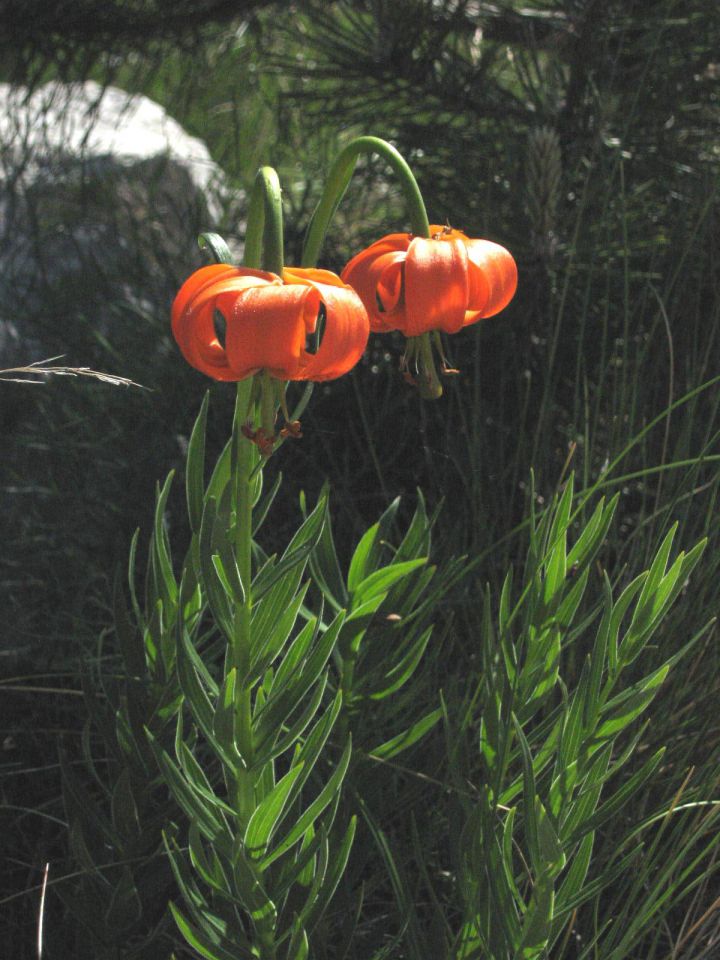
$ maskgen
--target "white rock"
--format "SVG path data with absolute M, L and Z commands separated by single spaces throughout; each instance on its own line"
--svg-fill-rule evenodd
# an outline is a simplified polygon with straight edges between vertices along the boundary
M 130 165 L 139 161 L 163 157 L 176 161 L 188 170 L 193 182 L 205 195 L 211 217 L 216 221 L 221 216 L 223 194 L 225 189 L 222 171 L 212 159 L 206 145 L 199 139 L 190 135 L 158 104 L 143 95 L 131 95 L 116 87 L 103 87 L 94 81 L 71 84 L 52 81 L 32 92 L 25 88 L 0 82 L 0 145 L 4 152 L 4 166 L 8 175 L 22 162 L 22 179 L 31 178 L 60 156 L 85 160 L 109 156 Z

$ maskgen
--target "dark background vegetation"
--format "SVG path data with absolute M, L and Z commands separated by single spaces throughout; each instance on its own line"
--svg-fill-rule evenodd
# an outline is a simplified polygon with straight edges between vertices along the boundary
M 707 1 L 508 0 L 373 0 L 287 4 L 162 0 L 57 2 L 0 0 L 0 80 L 35 86 L 50 78 L 96 78 L 155 98 L 191 133 L 203 139 L 234 185 L 248 189 L 258 164 L 274 164 L 284 185 L 287 261 L 293 263 L 330 159 L 353 134 L 368 133 L 390 139 L 409 160 L 423 189 L 431 220 L 504 243 L 517 258 L 521 278 L 517 296 L 505 314 L 453 337 L 450 357 L 461 370 L 440 402 L 424 405 L 397 373 L 400 339 L 372 337 L 365 360 L 348 378 L 316 390 L 300 444 L 286 444 L 270 467 L 284 472 L 284 495 L 270 535 L 280 542 L 297 517 L 297 493 L 332 483 L 336 530 L 345 551 L 391 498 L 402 495 L 410 511 L 419 485 L 432 506 L 444 499 L 436 543 L 439 559 L 462 552 L 482 561 L 454 598 L 455 626 L 440 668 L 447 677 L 468 670 L 475 636 L 473 597 L 485 581 L 496 585 L 524 549 L 520 525 L 528 505 L 531 469 L 538 507 L 549 500 L 570 457 L 581 488 L 595 483 L 623 495 L 604 561 L 617 578 L 641 566 L 675 519 L 683 547 L 710 535 L 707 557 L 659 639 L 659 646 L 680 645 L 716 612 L 718 603 L 718 387 L 707 383 L 720 372 L 720 233 L 717 188 L 720 163 L 720 18 Z M 162 364 L 134 347 L 150 336 L 168 341 L 168 301 L 140 324 L 116 302 L 118 341 L 101 344 L 83 326 L 59 337 L 67 362 L 130 376 L 150 392 L 61 379 L 39 387 L 2 383 L 3 485 L 25 501 L 20 520 L 4 533 L 0 572 L 3 601 L 3 832 L 6 860 L 0 892 L 3 935 L 29 947 L 42 865 L 65 855 L 56 753 L 59 734 L 79 735 L 77 660 L 113 655 L 96 640 L 109 622 L 110 583 L 136 525 L 147 530 L 155 482 L 182 462 L 182 450 L 207 383 L 168 348 Z M 649 743 L 669 743 L 666 790 L 675 791 L 692 764 L 696 783 L 710 791 L 717 772 L 717 638 L 710 632 L 698 665 L 681 670 L 652 721 Z M 402 202 L 382 163 L 363 161 L 327 240 L 324 263 L 338 270 L 361 244 L 406 225 Z M 227 436 L 232 401 L 225 386 L 212 386 L 210 433 L 216 451 Z M 186 534 L 180 485 L 168 511 L 171 530 L 181 548 Z M 174 263 L 163 280 L 171 290 L 196 265 L 193 236 L 187 236 L 188 267 Z M 683 904 L 666 915 L 668 953 L 691 909 Z M 58 943 L 68 923 L 56 902 L 51 914 Z

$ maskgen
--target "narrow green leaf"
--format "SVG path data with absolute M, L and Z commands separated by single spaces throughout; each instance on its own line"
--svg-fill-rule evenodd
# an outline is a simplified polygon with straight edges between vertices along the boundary
M 213 890 L 226 895 L 231 888 L 229 878 L 215 849 L 211 844 L 205 844 L 196 823 L 191 821 L 188 827 L 188 848 L 191 864 L 205 883 Z
M 595 835 L 595 831 L 591 831 L 584 836 L 577 851 L 570 859 L 570 866 L 558 893 L 556 902 L 558 911 L 564 910 L 567 902 L 577 897 L 582 888 L 590 866 Z
M 523 772 L 523 794 L 524 802 L 523 809 L 525 825 L 525 830 L 531 863 L 537 876 L 541 874 L 543 867 L 539 844 L 536 799 L 537 795 L 535 785 L 532 756 L 527 741 L 517 717 L 513 714 L 512 719 L 517 739 L 520 746 Z
M 349 763 L 352 750 L 349 739 L 341 757 L 327 782 L 315 799 L 299 816 L 288 832 L 263 859 L 260 865 L 263 872 L 295 844 L 303 838 L 309 827 L 313 825 L 323 811 L 336 797 L 339 791 Z M 306 766 L 303 778 L 296 783 L 303 784 L 311 770 Z M 316 755 L 311 757 L 312 762 L 310 768 L 315 765 Z M 302 753 L 298 762 L 302 762 Z
M 164 603 L 169 606 L 176 602 L 178 590 L 172 567 L 168 546 L 167 533 L 164 524 L 164 517 L 166 506 L 175 471 L 171 469 L 164 484 L 157 494 L 154 518 L 154 530 L 152 540 L 152 554 L 157 570 Z
M 349 599 L 341 572 L 334 541 L 327 497 L 325 488 L 320 499 L 324 501 L 324 507 L 325 519 L 319 539 L 311 556 L 310 563 L 311 572 L 316 583 L 325 598 L 336 611 L 348 607 Z
M 213 564 L 227 596 L 233 599 L 236 604 L 241 605 L 245 603 L 246 594 L 233 548 L 224 525 L 218 530 L 220 517 L 217 517 L 214 524 L 213 537 L 213 545 L 216 552 L 212 556 Z
M 170 902 L 169 907 L 179 931 L 187 943 L 201 955 L 206 960 L 243 960 L 247 958 L 253 960 L 255 954 L 245 951 L 233 944 L 232 951 L 227 950 L 217 941 L 208 937 L 206 933 L 190 923 L 174 903 Z
M 195 821 L 202 832 L 208 839 L 217 844 L 219 849 L 228 854 L 230 849 L 230 833 L 220 814 L 216 814 L 211 804 L 191 786 L 179 768 L 159 745 L 149 730 L 146 732 L 157 761 L 167 785 L 173 796 L 188 818 Z
M 670 529 L 660 546 L 652 563 L 642 592 L 638 602 L 638 607 L 643 607 L 651 596 L 656 592 L 664 576 L 671 549 L 678 526 L 676 521 Z
M 223 749 L 225 756 L 232 757 L 235 751 L 240 757 L 235 735 L 235 716 L 236 712 L 235 693 L 237 678 L 237 671 L 234 666 L 227 672 L 219 692 L 212 719 L 212 731 L 214 737 Z M 228 768 L 233 770 L 234 766 Z
M 516 960 L 533 960 L 543 955 L 551 933 L 554 913 L 554 887 L 551 881 L 545 877 L 541 877 L 536 881 L 531 898 L 530 904 L 524 918 L 521 943 L 515 954 Z
M 632 686 L 606 703 L 603 707 L 600 716 L 600 723 L 594 738 L 595 742 L 616 736 L 645 710 L 656 696 L 659 689 L 668 673 L 669 668 L 666 663 L 650 675 Z
M 348 591 L 352 593 L 371 571 L 368 570 L 369 564 L 368 559 L 371 549 L 378 535 L 379 529 L 379 523 L 374 523 L 365 533 L 360 540 L 355 550 L 351 559 L 347 580 Z
M 569 525 L 573 499 L 574 495 L 574 473 L 570 473 L 562 494 L 556 508 L 553 512 L 553 517 L 552 524 L 548 538 L 548 545 L 551 550 L 554 550 L 556 543 L 565 537 L 566 532 Z
M 296 781 L 302 772 L 303 766 L 300 762 L 286 774 L 256 808 L 249 821 L 245 833 L 244 840 L 245 848 L 251 857 L 258 859 L 263 856 L 276 828 L 282 817 L 288 797 Z
M 428 519 L 424 497 L 419 487 L 416 492 L 418 500 L 416 509 L 410 524 L 395 554 L 395 563 L 415 558 L 420 555 L 428 555 L 430 548 L 430 536 L 435 517 Z
M 387 760 L 408 749 L 428 733 L 442 717 L 442 708 L 436 709 L 400 733 L 376 747 L 368 751 L 369 756 L 383 760 Z
M 376 569 L 381 557 L 384 538 L 388 535 L 389 530 L 393 523 L 400 503 L 400 498 L 396 498 L 383 513 L 377 522 L 362 537 L 352 557 L 348 574 L 347 583 L 348 592 L 352 594 L 362 582 Z
M 218 503 L 229 483 L 231 472 L 232 438 L 227 442 L 220 455 L 213 470 L 206 492 L 206 500 L 212 498 Z
M 552 550 L 546 563 L 543 601 L 546 607 L 550 606 L 564 584 L 567 571 L 566 560 L 566 549 L 565 534 L 563 534 L 559 541 Z
M 282 474 L 279 470 L 277 475 L 270 490 L 256 506 L 253 512 L 253 524 L 252 533 L 253 537 L 257 534 L 265 520 L 272 505 L 282 482 Z
M 141 631 L 131 623 L 128 610 L 126 606 L 119 575 L 116 575 L 114 583 L 113 600 L 114 627 L 127 674 L 134 677 L 145 677 L 147 671 L 145 657 L 145 649 L 142 639 Z
M 113 825 L 122 839 L 124 845 L 131 842 L 135 842 L 141 835 L 141 828 L 137 805 L 132 789 L 129 770 L 126 766 L 119 774 L 112 791 L 111 812 Z
M 349 739 L 340 759 L 331 776 L 316 798 L 299 816 L 290 830 L 277 845 L 261 862 L 261 867 L 263 871 L 303 837 L 308 829 L 338 794 L 347 769 L 352 751 L 351 740 Z
M 310 688 L 316 683 L 327 662 L 334 647 L 344 618 L 340 613 L 320 638 L 311 651 L 300 670 L 280 688 L 275 686 L 257 718 L 258 732 L 258 741 L 261 743 L 269 738 L 274 740 L 282 726 L 301 702 Z
M 427 563 L 427 558 L 419 558 L 384 567 L 372 573 L 359 583 L 353 594 L 353 608 L 358 607 L 381 594 L 385 594 L 394 584 Z
M 286 956 L 287 960 L 308 960 L 309 954 L 309 944 L 306 932 L 296 915 L 293 922 L 292 933 L 287 947 Z
M 498 618 L 498 628 L 501 635 L 504 634 L 510 623 L 512 604 L 513 569 L 509 568 L 505 576 L 502 587 L 500 600 Z
M 306 583 L 294 599 L 282 610 L 278 609 L 279 618 L 271 631 L 267 631 L 263 637 L 258 638 L 264 641 L 262 646 L 253 643 L 249 673 L 246 682 L 250 682 L 263 675 L 281 653 L 295 625 L 299 611 L 303 604 L 309 584 Z
M 262 882 L 261 874 L 256 864 L 246 855 L 240 836 L 236 842 L 232 860 L 234 869 L 235 887 L 237 893 L 251 917 L 255 930 L 265 939 L 274 932 L 277 922 L 277 909 L 275 904 L 268 894 Z
M 131 541 L 128 559 L 128 582 L 132 607 L 136 622 L 141 628 L 144 627 L 144 620 L 142 612 L 140 608 L 135 585 L 136 569 L 136 555 L 140 531 L 138 527 L 134 532 Z
M 271 690 L 277 694 L 281 691 L 288 681 L 292 678 L 299 667 L 304 661 L 311 646 L 316 640 L 318 628 L 318 618 L 312 617 L 305 625 L 284 653 L 282 660 L 275 673 Z
M 195 533 L 199 533 L 201 520 L 205 488 L 204 481 L 205 449 L 205 440 L 207 417 L 209 402 L 209 391 L 206 391 L 189 440 L 186 463 L 186 494 L 188 513 L 191 529 Z
M 297 718 L 289 727 L 286 732 L 281 733 L 274 744 L 271 739 L 265 742 L 262 749 L 256 750 L 255 762 L 267 763 L 271 760 L 297 745 L 304 731 L 314 718 L 321 703 L 327 684 L 327 673 L 316 685 L 307 703 Z
M 577 825 L 570 840 L 572 842 L 577 840 L 588 832 L 593 832 L 614 817 L 622 808 L 654 775 L 662 761 L 665 751 L 664 747 L 659 750 L 637 771 L 606 801 L 599 806 L 593 815 Z
M 539 852 L 544 865 L 543 874 L 552 879 L 564 869 L 566 861 L 565 854 L 556 831 L 540 798 L 536 796 L 535 801 L 535 815 L 537 824 Z
M 307 909 L 303 911 L 303 920 L 307 929 L 312 932 L 327 908 L 346 869 L 355 835 L 357 819 L 354 815 L 350 820 L 339 849 L 333 858 L 325 875 L 320 891 L 313 897 L 312 902 L 308 897 Z
M 390 669 L 383 678 L 384 686 L 379 690 L 372 691 L 369 695 L 371 699 L 380 700 L 385 698 L 400 689 L 414 673 L 426 649 L 434 628 L 430 626 L 414 643 L 396 666 Z
M 571 588 L 560 601 L 557 607 L 554 619 L 563 629 L 567 630 L 571 625 L 585 593 L 587 585 L 589 579 L 590 569 L 586 568 L 579 575 Z
M 206 501 L 201 523 L 200 535 L 197 542 L 197 553 L 196 558 L 199 568 L 199 578 L 214 618 L 228 640 L 233 637 L 233 616 L 226 590 L 218 575 L 214 561 L 213 529 L 217 510 L 215 498 L 209 497 Z
M 567 557 L 568 567 L 576 566 L 583 568 L 590 563 L 602 544 L 606 536 L 616 509 L 620 495 L 616 494 L 606 505 L 603 497 L 599 502 L 590 520 L 570 550 Z

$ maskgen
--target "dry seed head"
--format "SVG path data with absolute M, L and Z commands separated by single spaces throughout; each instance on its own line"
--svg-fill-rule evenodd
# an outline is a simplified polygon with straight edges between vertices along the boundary
M 545 125 L 529 132 L 526 174 L 526 192 L 527 206 L 536 252 L 541 256 L 548 256 L 553 252 L 556 240 L 555 229 L 557 208 L 559 200 L 562 171 L 562 162 L 559 138 L 555 130 Z

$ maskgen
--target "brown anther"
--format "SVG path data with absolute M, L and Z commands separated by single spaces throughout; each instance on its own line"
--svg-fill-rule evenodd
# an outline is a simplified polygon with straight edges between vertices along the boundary
M 255 442 L 262 456 L 269 457 L 272 453 L 274 444 L 278 438 L 273 434 L 267 434 L 265 430 L 262 427 L 257 430 L 254 443 Z
M 444 362 L 441 368 L 441 373 L 445 375 L 459 375 L 461 370 L 454 368 L 448 367 Z
M 284 438 L 288 438 L 298 439 L 303 436 L 301 426 L 301 422 L 298 420 L 294 420 L 290 421 L 286 421 L 285 425 L 280 431 L 280 436 Z
M 248 421 L 241 426 L 241 431 L 244 436 L 251 441 L 255 443 L 257 432 L 253 428 L 251 423 L 252 422 Z
M 416 379 L 409 370 L 405 369 L 403 372 L 403 379 L 409 384 L 413 386 L 418 386 Z

